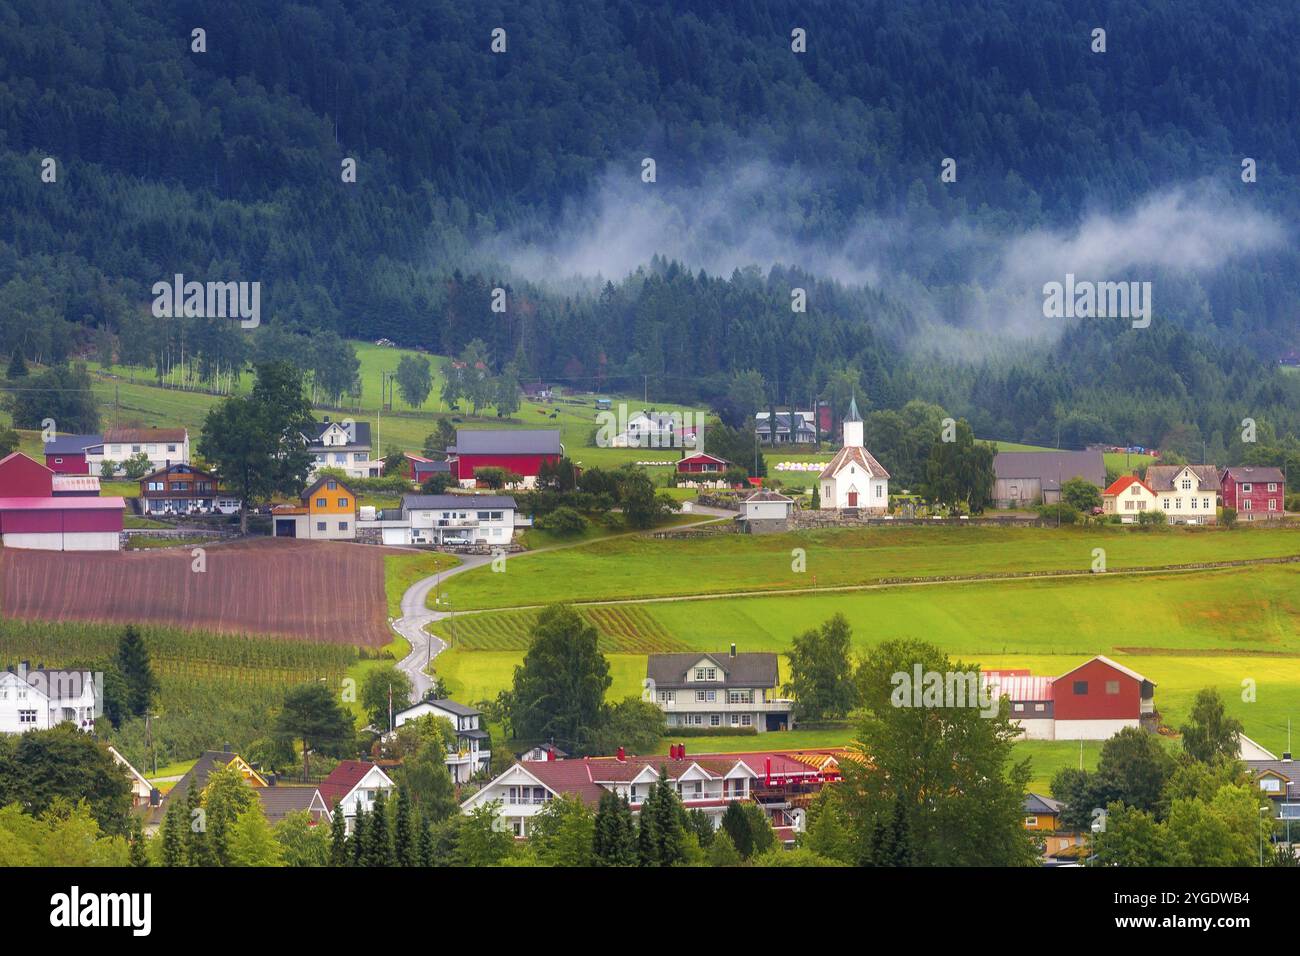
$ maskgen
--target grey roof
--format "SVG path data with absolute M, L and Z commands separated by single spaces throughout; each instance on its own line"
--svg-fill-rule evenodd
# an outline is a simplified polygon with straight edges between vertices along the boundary
M 1173 484 L 1174 478 L 1185 468 L 1190 468 L 1200 480 L 1203 491 L 1217 491 L 1221 488 L 1219 468 L 1214 465 L 1148 465 L 1145 482 L 1154 492 L 1174 491 Z
M 516 500 L 512 496 L 470 494 L 424 495 L 409 494 L 401 496 L 402 511 L 467 508 L 486 508 L 517 509 Z
M 450 473 L 450 463 L 444 460 L 438 461 L 413 461 L 413 472 L 417 474 L 424 472 L 436 474 L 439 473 Z
M 89 447 L 96 446 L 102 444 L 102 436 L 97 434 L 74 434 L 57 436 L 51 441 L 45 443 L 43 451 L 47 454 L 81 454 Z
M 354 421 L 353 440 L 349 446 L 337 446 L 343 448 L 353 445 L 362 446 L 369 446 L 371 441 L 370 423 L 363 421 Z M 305 434 L 309 444 L 314 445 L 319 444 L 322 434 L 332 425 L 337 424 L 342 425 L 342 420 L 336 421 L 317 421 L 313 423 L 314 427 Z
M 739 653 L 733 658 L 727 652 L 713 653 L 690 652 L 684 653 L 650 654 L 647 663 L 647 676 L 658 687 L 678 688 L 739 687 L 776 687 L 778 680 L 777 654 L 768 652 Z M 720 669 L 724 679 L 718 682 L 703 683 L 686 680 L 689 669 L 706 657 Z
M 793 499 L 778 492 L 768 489 L 764 489 L 753 493 L 743 499 L 746 502 L 791 502 Z
M 1082 477 L 1100 488 L 1104 488 L 1106 475 L 1103 453 L 1099 450 L 1083 451 L 1000 452 L 995 455 L 994 468 L 996 479 L 1039 479 L 1043 488 L 1055 490 L 1062 483 L 1076 477 Z
M 262 810 L 267 822 L 273 826 L 280 821 L 291 812 L 308 810 L 317 791 L 314 786 L 277 785 L 268 787 L 254 789 L 261 803 Z
M 1260 774 L 1270 771 L 1279 775 L 1286 781 L 1292 781 L 1291 794 L 1293 800 L 1300 799 L 1300 764 L 1292 760 L 1273 759 L 1271 760 L 1248 760 L 1242 761 L 1253 776 L 1257 778 Z M 1283 790 L 1277 795 L 1282 796 L 1286 789 L 1284 783 Z
M 1025 814 L 1057 814 L 1061 812 L 1065 805 L 1060 801 L 1033 793 L 1027 793 L 1022 804 Z
M 455 447 L 447 449 L 448 453 L 465 454 L 561 454 L 560 430 L 554 429 L 458 429 Z
M 448 712 L 453 713 L 459 716 L 474 716 L 481 715 L 481 711 L 475 708 L 464 705 L 450 699 L 435 699 L 433 700 L 427 700 L 423 702 L 437 707 Z
M 1285 481 L 1285 477 L 1280 468 L 1268 466 L 1234 466 L 1226 469 L 1225 473 L 1235 481 L 1244 482 L 1270 482 L 1281 483 Z

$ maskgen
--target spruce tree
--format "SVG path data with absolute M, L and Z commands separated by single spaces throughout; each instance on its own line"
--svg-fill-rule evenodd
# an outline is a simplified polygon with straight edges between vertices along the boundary
M 132 814 L 129 841 L 129 866 L 141 868 L 150 866 L 146 852 L 144 836 L 139 816 Z
M 24 357 L 20 348 L 15 347 L 12 353 L 7 372 L 7 378 L 11 381 L 29 376 L 28 375 L 28 368 Z
M 388 817 L 387 801 L 382 790 L 375 799 L 373 810 L 368 819 L 366 839 L 363 851 L 364 865 L 372 867 L 390 867 L 394 865 L 394 852 Z
M 354 828 L 349 842 L 351 850 L 351 866 L 368 866 L 365 855 L 368 844 L 367 832 L 369 815 L 362 807 L 358 806 L 354 820 Z
M 652 785 L 650 796 L 642 803 L 641 810 L 637 818 L 637 852 L 639 865 L 645 867 L 659 867 L 659 840 L 657 830 L 657 821 L 650 809 L 656 787 Z
M 410 798 L 405 786 L 398 789 L 394 835 L 394 853 L 397 866 L 418 866 L 417 849 L 412 823 Z
M 638 848 L 636 824 L 626 797 L 620 797 L 609 791 L 604 791 L 601 797 L 596 818 L 593 839 L 593 851 L 596 866 L 635 866 L 638 862 Z
M 331 819 L 331 841 L 329 861 L 329 865 L 333 867 L 340 867 L 348 865 L 348 854 L 346 824 L 341 801 L 335 804 Z
M 733 801 L 728 803 L 720 824 L 730 837 L 733 844 L 742 859 L 748 859 L 753 851 L 753 838 L 750 828 L 749 819 L 740 803 Z
M 658 866 L 671 866 L 685 859 L 686 813 L 678 795 L 668 780 L 667 768 L 663 767 L 660 774 L 661 783 L 654 788 L 654 812 L 658 847 Z
M 184 804 L 172 801 L 166 811 L 162 831 L 162 862 L 165 867 L 180 867 L 186 865 L 185 833 L 184 816 L 186 812 Z
M 419 825 L 418 856 L 418 864 L 422 867 L 435 867 L 435 855 L 434 844 L 431 827 L 428 823 L 422 821 Z
M 184 841 L 186 861 L 187 866 L 214 866 L 218 863 L 206 829 L 205 818 L 201 803 L 201 791 L 197 780 L 192 780 L 186 792 Z
M 147 714 L 158 689 L 158 683 L 151 667 L 149 652 L 139 631 L 134 625 L 127 625 L 120 638 L 117 650 L 117 666 L 127 686 L 126 708 L 134 716 L 141 717 Z

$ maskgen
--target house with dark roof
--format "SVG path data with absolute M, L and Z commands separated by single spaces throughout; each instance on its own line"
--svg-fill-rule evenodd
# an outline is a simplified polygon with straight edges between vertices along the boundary
M 738 653 L 733 643 L 728 653 L 702 654 L 698 652 L 655 654 L 648 655 L 646 686 L 654 701 L 665 713 L 668 727 L 754 728 L 759 733 L 793 728 L 793 701 L 779 696 L 779 678 L 777 654 L 767 652 Z
M 1244 763 L 1260 796 L 1269 799 L 1274 810 L 1275 819 L 1294 825 L 1300 833 L 1300 766 L 1295 763 L 1290 752 L 1283 752 L 1280 758 L 1270 756 L 1266 759 L 1244 759 Z
M 812 444 L 818 441 L 814 412 L 808 411 L 777 410 L 774 420 L 771 411 L 760 411 L 755 413 L 754 418 L 755 431 L 759 441 L 764 444 Z
M 1170 523 L 1187 524 L 1213 524 L 1217 522 L 1217 512 L 1221 491 L 1221 479 L 1217 465 L 1149 465 L 1146 471 L 1145 484 L 1156 497 L 1155 508 L 1163 512 Z
M 88 449 L 102 446 L 102 436 L 98 434 L 71 434 L 57 436 L 44 444 L 45 465 L 53 472 L 60 475 L 90 475 L 91 470 L 87 457 Z
M 531 519 L 518 516 L 515 498 L 507 495 L 475 494 L 453 494 L 433 495 L 410 494 L 402 496 L 400 508 L 395 511 L 390 509 L 359 523 L 359 529 L 364 532 L 378 531 L 383 545 L 420 545 L 466 547 L 481 545 L 507 547 L 512 542 L 516 528 L 531 526 Z
M 309 808 L 314 815 L 331 816 L 336 805 L 341 805 L 346 829 L 349 834 L 353 831 L 358 810 L 373 811 L 376 798 L 380 793 L 391 794 L 397 785 L 378 765 L 367 761 L 353 760 L 342 760 L 318 786 Z
M 1001 509 L 1034 507 L 1040 504 L 1051 504 L 1059 502 L 1061 485 L 1075 477 L 1080 477 L 1101 489 L 1106 488 L 1106 473 L 1103 453 L 1100 449 L 1084 451 L 1005 452 L 998 452 L 994 458 L 995 482 L 993 492 L 994 507 Z
M 472 429 L 458 428 L 455 445 L 447 448 L 448 460 L 453 476 L 463 488 L 475 488 L 478 483 L 476 473 L 479 468 L 499 468 L 521 476 L 521 487 L 534 487 L 542 464 L 548 462 L 553 464 L 565 454 L 558 429 Z
M 241 502 L 237 496 L 221 490 L 217 476 L 189 464 L 174 463 L 144 476 L 139 483 L 140 491 L 139 500 L 142 511 L 146 514 L 178 515 L 193 514 L 233 514 L 238 512 Z
M 1238 521 L 1281 520 L 1285 515 L 1286 478 L 1280 468 L 1268 466 L 1238 466 L 1225 469 L 1221 476 L 1223 506 L 1236 509 Z
M 329 816 L 321 811 L 320 804 L 316 799 L 318 791 L 316 787 L 301 785 L 283 785 L 276 782 L 269 787 L 255 789 L 263 813 L 268 823 L 273 827 L 291 813 L 303 811 L 308 812 L 311 824 L 329 823 Z
M 312 457 L 311 475 L 319 468 L 341 469 L 349 478 L 378 477 L 382 474 L 383 462 L 381 458 L 372 458 L 371 428 L 369 422 L 351 420 L 333 421 L 326 415 L 321 421 L 313 422 L 311 427 L 302 434 L 308 454 Z
M 302 492 L 299 505 L 277 505 L 272 510 L 272 524 L 273 536 L 325 540 L 350 540 L 356 537 L 358 526 L 357 516 L 358 504 L 356 493 L 341 480 L 327 474 L 319 477 Z
M 151 469 L 162 468 L 171 463 L 188 463 L 190 459 L 190 444 L 187 430 L 183 428 L 137 428 L 125 427 L 110 429 L 103 434 L 102 443 L 86 447 L 86 459 L 90 474 L 101 475 L 104 462 L 112 462 L 116 467 L 114 472 L 120 472 L 122 463 L 131 458 L 143 455 L 149 459 Z
M 800 752 L 768 751 L 687 756 L 685 745 L 675 744 L 668 755 L 633 756 L 620 752 L 615 756 L 518 762 L 460 804 L 464 814 L 484 805 L 495 803 L 504 825 L 518 838 L 528 837 L 532 820 L 552 800 L 562 796 L 575 797 L 594 809 L 606 791 L 628 800 L 633 814 L 638 814 L 654 786 L 667 785 L 677 792 L 685 808 L 702 812 L 717 829 L 729 802 L 753 802 L 761 808 L 783 843 L 792 844 L 805 827 L 807 805 L 824 785 L 838 781 L 840 753 L 825 751 Z
M 434 475 L 450 475 L 450 464 L 444 460 L 435 460 L 406 451 L 403 455 L 400 475 L 414 482 L 418 485 Z
M 488 771 L 491 763 L 491 747 L 490 734 L 483 728 L 481 711 L 449 699 L 433 699 L 424 701 L 405 709 L 394 715 L 394 725 L 399 728 L 409 721 L 427 716 L 448 720 L 456 734 L 456 747 L 447 752 L 446 763 L 454 781 L 458 784 L 467 782 L 475 773 Z
M 270 781 L 237 753 L 228 750 L 218 751 L 205 751 L 186 773 L 163 798 L 160 805 L 151 809 L 148 821 L 152 828 L 160 824 L 169 807 L 184 805 L 191 787 L 197 787 L 200 793 L 206 788 L 209 777 L 214 770 L 229 768 L 237 769 L 247 784 L 256 790 L 270 786 Z

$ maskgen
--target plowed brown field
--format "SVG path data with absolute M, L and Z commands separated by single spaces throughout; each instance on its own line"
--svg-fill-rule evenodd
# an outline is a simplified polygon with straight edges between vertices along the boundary
M 383 557 L 388 549 L 354 544 L 268 539 L 206 546 L 206 571 L 194 572 L 189 546 L 151 551 L 104 553 L 63 553 L 7 549 L 0 553 L 0 614 L 6 617 L 60 621 L 140 622 L 234 633 L 261 633 L 324 642 L 380 646 L 392 640 L 386 619 Z

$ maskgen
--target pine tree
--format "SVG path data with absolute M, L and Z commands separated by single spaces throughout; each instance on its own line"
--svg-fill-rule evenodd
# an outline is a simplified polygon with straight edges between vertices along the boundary
M 331 819 L 331 841 L 329 861 L 329 865 L 333 867 L 340 867 L 348 865 L 348 853 L 346 827 L 341 800 L 334 807 Z
M 389 825 L 387 805 L 384 793 L 380 791 L 375 800 L 373 810 L 369 816 L 365 842 L 362 852 L 365 867 L 391 867 L 395 864 L 392 838 Z
M 639 865 L 645 867 L 654 867 L 659 866 L 659 858 L 658 854 L 659 844 L 656 818 L 650 810 L 650 803 L 656 788 L 652 786 L 651 795 L 642 805 L 641 811 L 637 818 L 637 852 Z
M 129 842 L 129 866 L 141 868 L 150 866 L 146 850 L 145 841 L 139 816 L 132 815 Z
M 185 806 L 178 802 L 171 802 L 165 814 L 162 832 L 162 862 L 165 867 L 179 867 L 186 866 L 185 833 L 184 816 L 186 812 Z
M 28 376 L 28 368 L 24 357 L 20 348 L 15 347 L 12 353 L 7 372 L 7 378 L 11 381 Z
M 368 866 L 365 855 L 368 843 L 367 833 L 369 816 L 363 808 L 358 805 L 355 816 L 353 832 L 349 842 L 351 850 L 351 866 Z
M 661 780 L 665 781 L 654 788 L 654 809 L 656 834 L 658 841 L 658 866 L 670 866 L 685 860 L 686 817 L 685 810 L 675 789 L 668 783 L 667 767 L 661 769 Z
M 201 804 L 201 791 L 196 780 L 192 780 L 186 792 L 184 841 L 186 866 L 216 866 L 217 862 L 206 829 L 205 816 Z
M 120 638 L 117 650 L 117 665 L 127 686 L 127 709 L 133 716 L 146 716 L 157 692 L 158 684 L 152 670 L 148 650 L 138 629 L 133 625 L 127 625 Z
M 735 849 L 743 859 L 748 859 L 753 851 L 753 838 L 750 828 L 749 819 L 740 803 L 736 801 L 728 803 L 721 822 L 721 827 L 728 834 Z
M 636 824 L 626 797 L 620 797 L 609 791 L 602 793 L 596 818 L 593 839 L 593 852 L 597 866 L 635 866 L 638 862 L 638 845 Z
M 418 866 L 417 849 L 412 825 L 410 797 L 405 787 L 400 787 L 398 791 L 394 835 L 394 852 L 396 864 L 400 866 Z
M 431 827 L 428 823 L 421 822 L 419 827 L 418 856 L 418 864 L 422 867 L 435 867 L 435 855 L 434 844 Z

